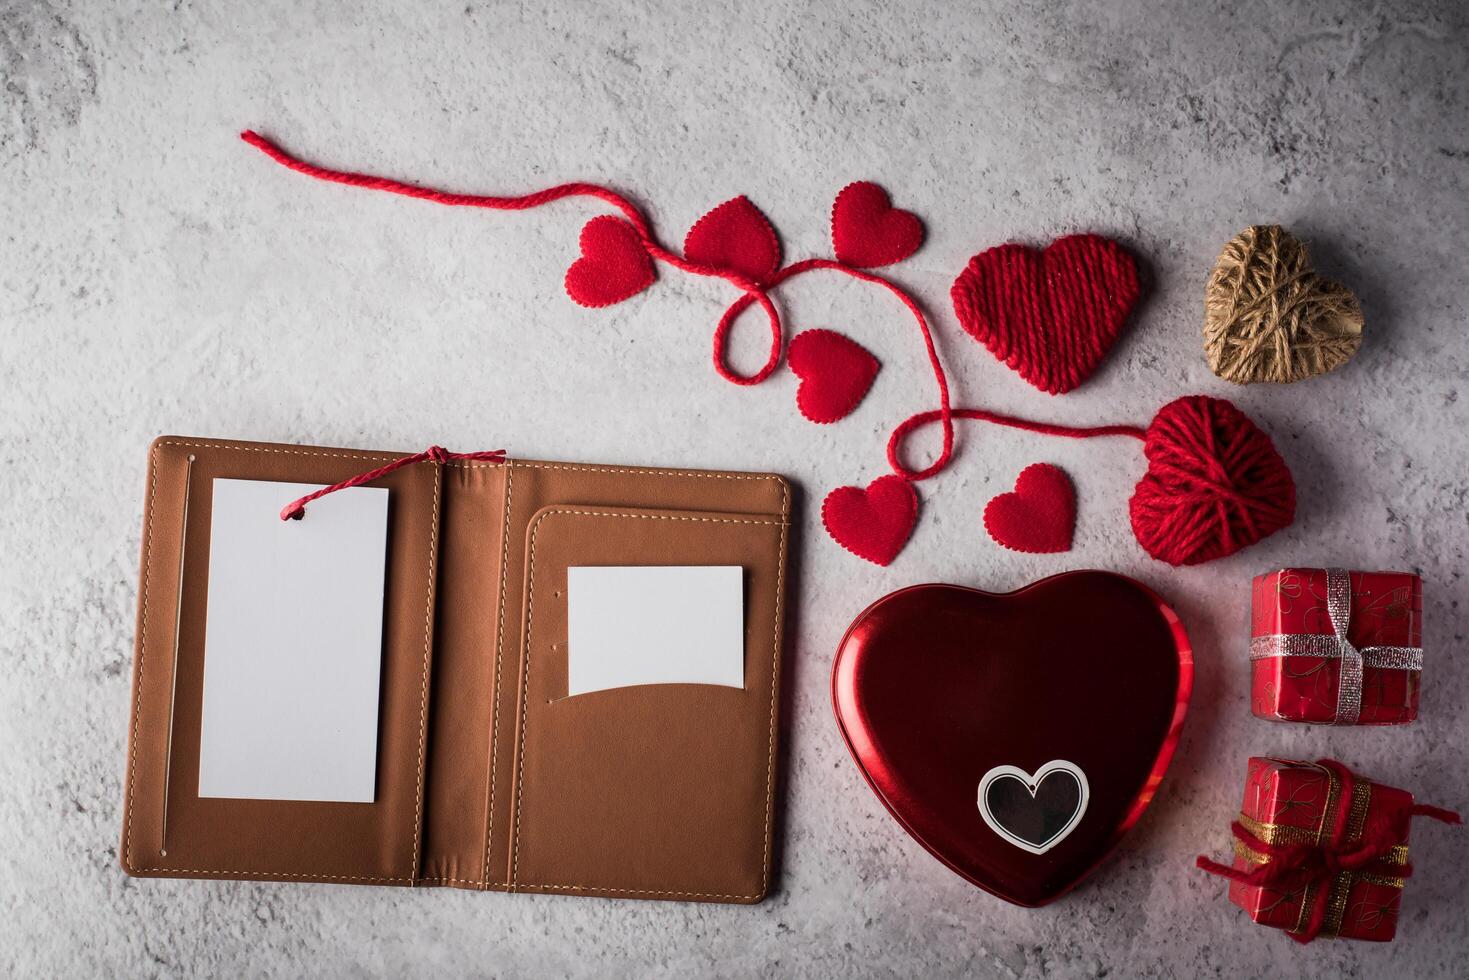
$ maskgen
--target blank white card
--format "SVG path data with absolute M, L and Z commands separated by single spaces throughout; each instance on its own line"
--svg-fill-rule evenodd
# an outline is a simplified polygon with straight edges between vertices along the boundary
M 744 688 L 744 639 L 743 568 L 737 566 L 568 567 L 568 695 L 644 684 L 693 683 Z
M 370 802 L 374 801 L 381 664 L 388 489 L 355 488 L 338 491 L 309 504 L 302 520 L 280 520 L 282 506 L 321 487 L 313 484 L 216 479 L 213 486 L 199 778 L 199 796 L 304 801 Z

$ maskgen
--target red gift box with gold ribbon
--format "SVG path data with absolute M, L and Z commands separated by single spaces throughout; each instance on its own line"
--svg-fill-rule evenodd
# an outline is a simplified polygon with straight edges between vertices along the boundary
M 1348 571 L 1341 569 L 1287 568 L 1254 577 L 1250 653 L 1252 664 L 1251 707 L 1257 718 L 1322 724 L 1383 725 L 1409 723 L 1417 717 L 1422 663 L 1421 634 L 1422 602 L 1420 577 L 1414 573 Z
M 1229 899 L 1260 924 L 1285 930 L 1297 941 L 1308 942 L 1320 935 L 1386 942 L 1394 937 L 1404 885 L 1413 872 L 1408 856 L 1409 823 L 1414 816 L 1429 816 L 1447 823 L 1460 823 L 1457 813 L 1415 803 L 1411 793 L 1362 778 L 1332 759 L 1307 762 L 1251 757 L 1241 812 L 1231 828 L 1235 839 L 1233 865 L 1223 865 L 1200 856 L 1198 867 L 1230 879 Z

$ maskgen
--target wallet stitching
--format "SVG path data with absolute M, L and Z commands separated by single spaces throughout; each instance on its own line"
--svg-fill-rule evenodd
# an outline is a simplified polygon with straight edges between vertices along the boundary
M 481 463 L 466 461 L 450 461 L 439 465 L 468 469 L 498 468 L 512 464 L 524 468 L 576 471 L 591 471 L 615 474 L 648 475 L 672 477 L 690 477 L 735 480 L 770 480 L 771 476 L 756 474 L 740 474 L 703 471 L 681 471 L 652 468 L 624 468 L 586 464 L 568 464 L 528 462 L 507 459 L 504 463 Z M 284 454 L 292 455 L 351 459 L 394 460 L 403 458 L 403 454 L 363 451 L 318 451 L 257 446 L 225 445 L 213 443 L 167 440 L 157 444 L 161 446 L 176 446 L 231 451 Z
M 782 624 L 782 603 L 784 588 L 783 579 L 786 549 L 786 535 L 789 519 L 788 509 L 789 503 L 787 488 L 782 484 L 782 521 L 780 526 L 779 559 L 777 570 L 777 585 L 774 624 L 772 671 L 770 703 L 770 723 L 768 741 L 766 820 L 763 860 L 761 893 L 767 892 L 770 863 L 770 853 L 773 824 L 773 800 L 775 745 L 777 721 L 777 695 L 780 664 L 778 654 L 780 647 Z
M 517 887 L 524 889 L 536 890 L 540 889 L 577 890 L 604 892 L 611 892 L 634 895 L 667 895 L 714 898 L 751 898 L 756 896 L 671 890 L 626 889 L 597 886 L 524 884 Z M 485 883 L 474 880 L 451 877 L 426 877 L 418 879 L 418 883 L 450 883 L 480 885 Z M 503 886 L 503 882 L 490 883 Z
M 604 892 L 631 895 L 655 895 L 726 899 L 751 899 L 758 898 L 760 894 L 746 894 L 714 893 L 678 890 L 636 889 L 617 888 L 604 886 L 578 885 L 520 884 L 516 888 L 528 890 L 577 890 L 599 893 Z
M 129 771 L 127 789 L 127 812 L 125 833 L 124 862 L 129 870 L 135 872 L 141 870 L 133 864 L 131 848 L 133 820 L 134 790 L 140 728 L 140 711 L 147 643 L 148 586 L 150 577 L 158 460 L 158 451 L 156 446 L 151 455 L 150 463 L 146 537 L 144 551 L 140 635 L 138 643 L 138 660 L 134 702 L 132 742 L 130 746 Z
M 482 886 L 484 882 L 474 879 L 470 879 L 447 876 L 430 876 L 416 879 L 417 883 L 422 884 L 429 884 L 452 883 Z
M 440 507 L 441 473 L 435 470 L 431 533 L 429 547 L 424 636 L 424 652 L 421 676 L 421 699 L 419 745 L 417 760 L 417 785 L 415 799 L 414 832 L 409 869 L 410 877 L 416 877 L 419 867 L 419 849 L 422 821 L 424 777 L 424 757 L 427 705 L 427 682 L 432 643 L 432 628 L 436 574 L 437 540 Z
M 498 723 L 501 687 L 506 597 L 506 591 L 512 503 L 514 463 L 509 463 L 506 468 L 506 484 L 502 538 L 502 558 L 495 663 L 495 676 L 493 692 L 492 725 L 490 748 L 490 783 L 484 847 L 484 860 L 481 880 L 477 884 L 484 886 L 490 876 L 490 862 L 494 816 L 498 747 Z
M 525 635 L 524 640 L 525 660 L 522 676 L 519 745 L 517 754 L 516 807 L 510 888 L 534 888 L 564 890 L 584 890 L 625 894 L 669 895 L 715 898 L 753 899 L 766 891 L 768 875 L 773 787 L 773 765 L 776 676 L 778 670 L 780 597 L 777 593 L 775 642 L 772 655 L 772 674 L 770 754 L 767 767 L 767 797 L 761 891 L 753 894 L 712 893 L 672 890 L 626 889 L 595 885 L 520 883 L 518 879 L 518 858 L 525 737 L 525 706 L 527 701 L 533 619 L 533 600 L 535 581 L 535 555 L 536 541 L 542 520 L 554 514 L 733 524 L 776 526 L 781 528 L 781 550 L 777 573 L 778 589 L 782 579 L 785 560 L 784 537 L 788 513 L 787 491 L 782 485 L 782 519 L 778 521 L 561 509 L 544 510 L 538 515 L 530 533 Z M 770 477 L 751 476 L 733 478 L 766 479 Z
M 704 471 L 680 471 L 651 468 L 620 468 L 605 466 L 578 464 L 544 463 L 514 460 L 513 465 L 523 468 L 578 471 L 591 471 L 617 474 L 707 478 L 750 481 L 770 481 L 772 476 L 764 474 L 745 474 Z
M 290 455 L 350 459 L 383 460 L 395 460 L 403 458 L 404 454 L 396 453 L 343 451 L 339 452 L 302 450 L 257 446 L 227 445 L 215 443 L 193 442 L 167 440 L 157 444 L 161 446 L 175 446 L 208 449 L 212 450 L 284 454 Z M 504 465 L 499 463 L 477 463 L 465 461 L 449 461 L 438 465 L 467 469 L 486 468 L 494 468 Z
M 195 869 L 161 866 L 150 870 L 166 874 L 185 875 L 233 876 L 257 876 L 261 878 L 297 878 L 318 881 L 345 881 L 368 882 L 411 883 L 414 879 L 399 877 L 386 877 L 324 874 L 315 872 L 299 873 L 272 871 Z

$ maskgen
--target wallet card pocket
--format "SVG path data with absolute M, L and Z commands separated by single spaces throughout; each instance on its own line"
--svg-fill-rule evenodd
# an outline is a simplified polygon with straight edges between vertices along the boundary
M 556 504 L 534 513 L 527 528 L 524 627 L 510 885 L 514 889 L 754 902 L 768 890 L 775 734 L 786 524 L 781 516 Z M 721 566 L 741 569 L 743 687 L 698 683 L 656 683 L 594 691 L 568 698 L 569 568 L 601 566 Z M 677 589 L 665 601 L 677 603 Z

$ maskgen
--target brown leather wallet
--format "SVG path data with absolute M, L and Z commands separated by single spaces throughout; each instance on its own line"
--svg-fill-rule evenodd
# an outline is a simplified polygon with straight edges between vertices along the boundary
M 754 904 L 769 892 L 777 757 L 777 723 L 790 490 L 776 475 L 527 461 L 416 463 L 373 483 L 390 489 L 376 800 L 370 804 L 205 798 L 197 796 L 212 482 L 216 477 L 332 484 L 402 456 L 398 454 L 167 436 L 154 441 L 150 452 L 120 861 L 129 875 L 384 884 Z M 745 576 L 745 686 L 741 689 L 685 683 L 627 687 L 567 697 L 566 568 L 575 565 L 739 565 Z

